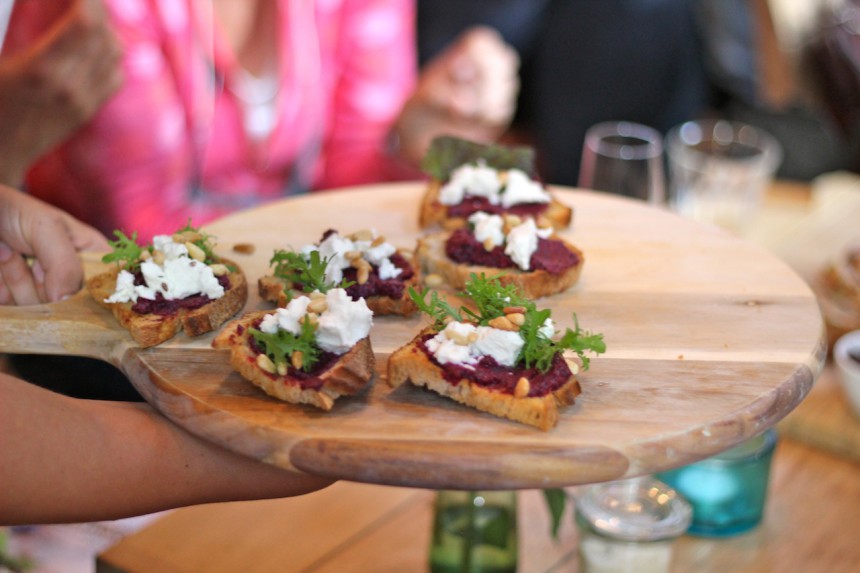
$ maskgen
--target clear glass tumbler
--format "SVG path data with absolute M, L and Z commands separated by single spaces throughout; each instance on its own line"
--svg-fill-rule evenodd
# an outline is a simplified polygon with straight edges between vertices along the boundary
M 516 573 L 518 556 L 517 496 L 515 491 L 458 491 L 443 490 L 437 492 L 429 558 L 430 572 L 435 573 Z
M 685 532 L 691 521 L 691 509 L 688 503 L 669 486 L 650 476 L 581 487 L 575 495 L 575 514 L 579 532 L 579 573 L 668 573 L 671 565 L 674 541 Z

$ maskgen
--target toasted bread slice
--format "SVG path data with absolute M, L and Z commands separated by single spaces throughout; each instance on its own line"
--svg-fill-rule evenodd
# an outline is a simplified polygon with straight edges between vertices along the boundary
M 409 381 L 415 386 L 424 387 L 463 404 L 499 417 L 503 417 L 548 431 L 557 425 L 560 409 L 574 403 L 575 397 L 581 393 L 579 382 L 573 374 L 566 383 L 553 392 L 539 397 L 517 397 L 511 394 L 487 388 L 465 378 L 453 385 L 444 378 L 443 370 L 419 347 L 419 340 L 429 331 L 425 330 L 409 343 L 395 351 L 389 359 L 387 370 L 387 379 L 390 386 L 395 388 Z
M 439 202 L 439 193 L 443 183 L 436 178 L 430 180 L 422 200 L 419 213 L 419 225 L 422 229 L 438 225 L 445 229 L 451 230 L 464 227 L 467 223 L 467 217 L 448 217 L 448 207 Z M 537 216 L 546 218 L 556 230 L 567 228 L 571 223 L 573 216 L 573 210 L 553 197 L 545 209 Z
M 231 321 L 213 340 L 213 347 L 219 349 L 228 349 L 231 354 L 231 365 L 241 376 L 260 388 L 269 395 L 289 403 L 313 405 L 325 411 L 331 410 L 336 399 L 343 395 L 355 395 L 364 389 L 372 380 L 375 370 L 375 358 L 369 337 L 364 338 L 345 354 L 339 357 L 333 365 L 317 376 L 323 383 L 318 389 L 302 387 L 300 380 L 294 377 L 267 372 L 260 368 L 257 362 L 258 353 L 251 347 L 249 329 L 262 318 L 266 311 L 245 314 L 242 318 Z
M 408 295 L 410 287 L 420 290 L 420 277 L 414 257 L 404 255 L 415 271 L 411 277 L 404 281 L 404 286 L 401 296 L 397 298 L 379 295 L 365 297 L 366 304 L 376 316 L 389 315 L 397 315 L 408 316 L 417 310 L 415 303 Z M 267 275 L 258 279 L 259 294 L 262 299 L 276 304 L 280 307 L 285 307 L 288 301 L 286 289 L 287 284 L 284 279 L 271 275 Z M 294 289 L 291 294 L 296 295 L 306 294 Z
M 133 303 L 106 303 L 105 300 L 114 292 L 119 271 L 117 267 L 88 279 L 86 285 L 88 292 L 98 304 L 110 310 L 119 323 L 130 332 L 133 338 L 141 347 L 145 348 L 161 344 L 174 336 L 181 330 L 191 337 L 199 336 L 215 329 L 243 308 L 248 296 L 246 277 L 235 263 L 222 259 L 222 262 L 237 269 L 228 275 L 230 287 L 223 296 L 193 310 L 180 308 L 175 312 L 167 315 L 151 314 L 142 314 L 132 310 Z
M 437 274 L 454 289 L 463 289 L 471 274 L 491 276 L 499 276 L 501 285 L 516 284 L 523 296 L 531 299 L 538 298 L 561 292 L 576 284 L 579 280 L 584 262 L 584 254 L 572 245 L 562 240 L 564 246 L 578 257 L 578 263 L 559 274 L 552 274 L 544 270 L 522 271 L 518 268 L 499 268 L 458 263 L 448 257 L 445 250 L 445 244 L 451 232 L 441 232 L 428 235 L 418 240 L 416 255 L 423 274 Z

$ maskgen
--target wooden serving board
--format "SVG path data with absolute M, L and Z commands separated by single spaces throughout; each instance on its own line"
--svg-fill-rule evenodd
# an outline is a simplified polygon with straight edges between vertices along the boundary
M 157 348 L 139 350 L 108 313 L 81 294 L 60 304 L 0 309 L 0 351 L 94 356 L 119 366 L 151 404 L 186 429 L 232 449 L 286 468 L 363 482 L 435 488 L 525 488 L 570 485 L 631 477 L 682 465 L 715 454 L 777 423 L 804 398 L 821 370 L 824 358 L 823 325 L 813 293 L 785 263 L 753 244 L 633 200 L 583 190 L 555 189 L 560 199 L 575 209 L 574 224 L 562 234 L 586 254 L 581 283 L 565 293 L 541 300 L 539 306 L 550 308 L 561 327 L 572 326 L 575 311 L 583 328 L 603 333 L 609 350 L 580 375 L 583 392 L 575 405 L 565 410 L 557 427 L 547 432 L 478 412 L 415 387 L 388 388 L 385 377 L 386 356 L 418 333 L 426 318 L 375 317 L 371 337 L 377 355 L 378 377 L 364 395 L 339 400 L 331 412 L 277 402 L 230 370 L 227 352 L 212 350 L 210 334 L 191 341 L 183 335 Z M 372 226 L 398 247 L 411 248 L 419 234 L 416 215 L 423 185 L 409 182 L 304 196 L 231 216 L 206 228 L 219 238 L 219 251 L 241 264 L 252 285 L 267 269 L 274 249 L 315 243 L 329 227 L 345 233 Z M 235 244 L 250 243 L 257 249 L 249 256 L 232 251 Z M 268 307 L 253 292 L 246 310 Z

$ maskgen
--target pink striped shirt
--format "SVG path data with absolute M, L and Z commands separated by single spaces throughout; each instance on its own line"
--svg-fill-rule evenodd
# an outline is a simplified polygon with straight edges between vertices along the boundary
M 110 235 L 115 228 L 138 233 L 141 240 L 182 227 L 190 218 L 196 226 L 233 211 L 293 193 L 376 181 L 404 176 L 384 154 L 386 134 L 416 82 L 413 0 L 277 0 L 278 68 L 280 87 L 275 101 L 276 119 L 270 133 L 258 141 L 248 135 L 243 122 L 243 104 L 237 96 L 237 61 L 223 38 L 205 16 L 210 4 L 200 0 L 105 0 L 123 46 L 124 86 L 83 129 L 62 145 L 39 160 L 27 175 L 27 188 L 33 194 L 64 209 Z M 19 2 L 10 24 L 6 47 L 12 50 L 27 44 L 45 24 L 37 2 Z

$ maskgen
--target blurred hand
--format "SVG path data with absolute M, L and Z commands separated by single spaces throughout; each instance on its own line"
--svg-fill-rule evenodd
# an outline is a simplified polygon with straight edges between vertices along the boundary
M 0 304 L 28 305 L 56 301 L 79 290 L 83 279 L 83 267 L 77 252 L 82 250 L 101 251 L 110 250 L 105 237 L 93 228 L 86 225 L 59 209 L 14 189 L 0 185 Z
M 18 186 L 31 163 L 62 141 L 91 117 L 121 84 L 119 41 L 111 30 L 102 0 L 71 0 L 68 7 L 51 26 L 30 47 L 0 59 L 0 151 L 0 182 Z
M 395 128 L 400 140 L 400 150 L 404 159 L 418 165 L 433 137 L 445 134 L 486 143 L 497 140 L 508 128 L 514 115 L 519 88 L 519 58 L 515 50 L 504 42 L 499 33 L 490 28 L 481 26 L 467 30 L 445 51 L 425 66 L 419 78 L 415 92 L 405 105 Z

